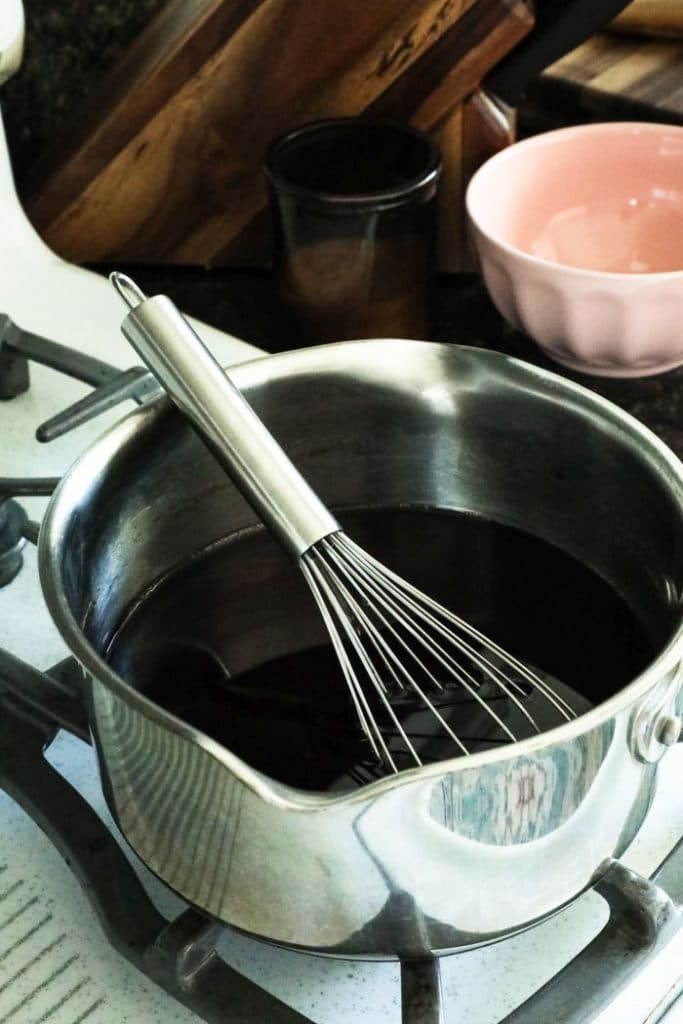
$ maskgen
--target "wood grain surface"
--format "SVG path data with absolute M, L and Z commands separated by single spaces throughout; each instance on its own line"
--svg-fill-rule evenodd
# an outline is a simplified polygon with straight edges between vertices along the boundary
M 621 37 L 605 33 L 594 37 L 548 68 L 541 76 L 534 93 L 534 102 L 544 101 L 548 107 L 556 106 L 559 114 L 564 109 L 576 121 L 578 113 L 589 119 L 633 118 L 683 124 L 683 42 L 650 40 L 635 36 Z
M 38 230 L 57 252 L 77 262 L 111 259 L 209 264 L 267 260 L 269 240 L 261 162 L 268 140 L 293 125 L 320 117 L 370 112 L 405 119 L 437 134 L 497 60 L 532 27 L 531 15 L 524 0 L 353 0 L 221 0 L 172 0 L 85 109 L 75 113 L 76 128 L 36 173 L 27 209 Z M 449 147 L 448 161 L 459 159 L 453 147 Z
M 484 161 L 514 141 L 516 128 L 514 111 L 503 110 L 485 91 L 478 89 L 457 106 L 436 134 L 444 156 L 444 166 L 439 195 L 439 227 L 438 250 L 440 269 L 451 272 L 475 270 L 473 253 L 469 243 L 464 204 L 464 195 L 469 180 Z
M 683 39 L 683 2 L 679 0 L 633 0 L 611 24 L 610 29 L 614 31 L 658 37 L 670 37 Z

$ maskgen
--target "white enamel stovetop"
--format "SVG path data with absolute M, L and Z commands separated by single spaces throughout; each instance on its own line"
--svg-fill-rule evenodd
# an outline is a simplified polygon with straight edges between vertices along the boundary
M 189 1024 L 198 1019 L 139 975 L 109 947 L 89 905 L 64 863 L 35 825 L 0 792 L 0 1024 L 155 1024 Z M 122 305 L 105 280 L 59 261 L 34 234 L 17 203 L 0 122 L 0 309 L 23 327 L 125 367 L 136 361 L 119 333 Z M 494 1024 L 555 972 L 597 932 L 604 920 L 604 903 L 590 893 L 553 920 L 513 940 L 447 960 L 442 964 L 447 1024 Z M 399 977 L 396 965 L 333 961 L 279 951 L 226 932 L 224 952 L 232 964 L 320 1024 L 399 1024 Z M 35 425 L 85 392 L 87 388 L 46 369 L 33 366 L 31 391 L 0 406 L 0 475 L 60 475 L 93 436 L 122 411 L 115 412 L 46 447 L 33 440 Z M 39 590 L 34 551 L 28 549 L 24 569 L 11 585 L 0 591 L 0 645 L 40 668 L 48 668 L 67 653 L 49 618 Z M 659 792 L 645 828 L 625 860 L 634 869 L 647 875 L 683 833 L 683 745 L 666 755 Z M 683 936 L 598 1020 L 600 1024 L 642 1024 L 683 972 Z M 51 748 L 51 759 L 102 814 L 106 815 L 91 749 L 62 733 Z M 211 329 L 201 330 L 223 362 L 238 361 L 256 353 L 249 347 Z M 26 502 L 32 516 L 39 519 L 45 501 L 34 499 Z M 683 1021 L 683 1008 L 673 1007 L 666 1015 L 667 1024 Z

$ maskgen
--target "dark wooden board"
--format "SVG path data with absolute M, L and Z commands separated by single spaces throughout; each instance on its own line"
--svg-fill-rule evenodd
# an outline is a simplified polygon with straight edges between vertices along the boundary
M 77 263 L 113 258 L 203 264 L 267 261 L 269 239 L 261 161 L 269 139 L 292 125 L 319 117 L 370 112 L 405 119 L 438 134 L 455 114 L 461 101 L 473 92 L 488 70 L 529 30 L 533 22 L 525 0 L 345 0 L 211 0 L 171 1 L 77 119 L 73 132 L 37 171 L 27 209 L 39 232 L 56 251 Z M 461 159 L 452 146 L 446 156 L 448 163 Z
M 629 118 L 683 124 L 683 41 L 669 40 L 656 41 L 638 36 L 617 36 L 611 33 L 603 33 L 595 36 L 549 67 L 541 76 L 533 91 L 533 100 L 536 105 L 543 104 L 566 120 Z
M 625 9 L 610 25 L 610 30 L 633 34 L 657 37 L 666 37 L 683 39 L 683 3 L 679 0 L 633 0 Z

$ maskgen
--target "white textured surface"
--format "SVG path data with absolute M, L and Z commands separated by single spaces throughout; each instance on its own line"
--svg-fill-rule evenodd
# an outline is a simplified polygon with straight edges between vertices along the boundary
M 5 795 L 0 793 L 0 1024 L 186 1024 L 197 1019 L 146 981 L 109 947 L 86 900 L 65 864 L 35 825 Z M 56 259 L 33 234 L 14 199 L 0 126 L 0 222 L 3 226 L 3 244 L 0 248 L 0 308 L 23 326 L 126 367 L 132 360 L 118 329 L 123 310 L 106 282 Z M 604 919 L 604 905 L 591 893 L 546 924 L 514 940 L 446 960 L 442 964 L 447 1024 L 494 1024 L 548 978 L 594 934 Z M 396 965 L 325 960 L 277 950 L 226 931 L 223 952 L 231 963 L 320 1024 L 399 1024 L 399 979 Z M 0 475 L 60 475 L 91 437 L 107 423 L 105 418 L 45 447 L 31 439 L 35 425 L 88 389 L 49 370 L 33 367 L 31 392 L 0 406 Z M 0 593 L 0 644 L 39 667 L 47 667 L 65 655 L 65 648 L 50 621 L 39 591 L 33 550 L 28 549 L 23 573 Z M 679 782 L 683 768 L 683 748 L 671 753 L 663 767 L 662 784 L 647 826 L 627 859 L 638 870 L 649 871 L 683 831 L 683 805 Z M 640 1024 L 662 993 L 683 968 L 679 948 L 660 969 L 661 978 L 641 978 L 616 1009 L 600 1017 L 600 1024 Z M 106 817 L 91 749 L 70 737 L 60 735 L 50 750 L 50 759 Z M 202 332 L 225 362 L 251 355 L 248 349 L 210 330 Z M 26 502 L 38 519 L 44 501 Z M 683 1014 L 674 1009 L 666 1021 L 683 1021 Z

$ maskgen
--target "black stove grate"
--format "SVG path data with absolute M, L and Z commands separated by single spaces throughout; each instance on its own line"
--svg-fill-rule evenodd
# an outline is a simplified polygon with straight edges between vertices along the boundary
M 25 392 L 30 386 L 30 361 L 41 364 L 92 386 L 93 391 L 36 428 L 36 439 L 42 442 L 52 441 L 127 399 L 140 403 L 160 393 L 159 385 L 145 368 L 135 367 L 122 371 L 100 360 L 22 329 L 5 314 L 0 314 L 0 400 L 9 400 Z M 24 510 L 14 499 L 20 496 L 45 496 L 51 494 L 58 482 L 57 478 L 0 478 L 0 588 L 10 583 L 23 565 L 22 550 L 27 540 L 36 543 L 39 527 L 30 521 Z

